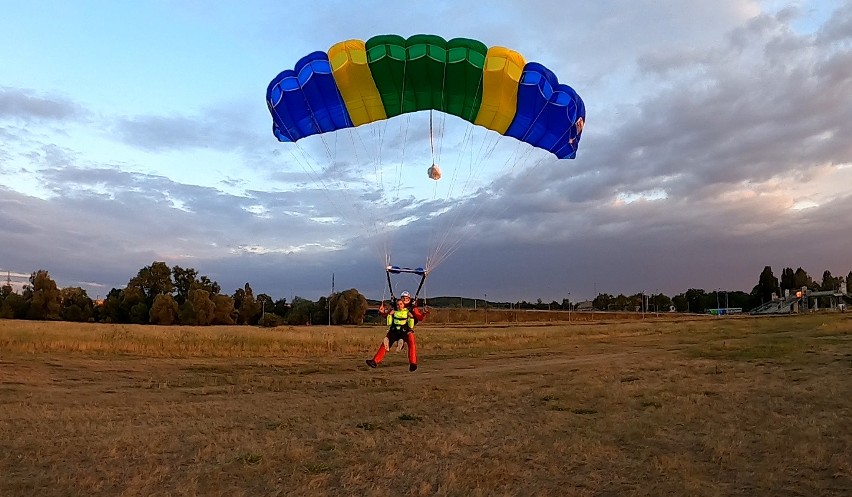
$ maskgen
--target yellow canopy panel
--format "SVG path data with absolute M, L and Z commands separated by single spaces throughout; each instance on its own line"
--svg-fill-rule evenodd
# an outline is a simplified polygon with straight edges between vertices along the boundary
M 510 125 L 516 113 L 518 87 L 526 61 L 520 53 L 504 47 L 495 46 L 488 49 L 483 74 L 483 98 L 475 123 L 504 135 Z
M 334 79 L 340 91 L 350 117 L 354 126 L 368 123 L 387 118 L 383 104 L 369 67 L 366 54 L 365 44 L 363 40 L 352 39 L 335 44 L 327 51 Z

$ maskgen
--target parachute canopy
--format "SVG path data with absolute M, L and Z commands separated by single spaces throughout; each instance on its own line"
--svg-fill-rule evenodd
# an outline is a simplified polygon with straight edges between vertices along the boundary
M 313 52 L 300 59 L 291 70 L 285 70 L 272 80 L 267 89 L 267 104 L 273 119 L 273 133 L 281 142 L 294 142 L 308 136 L 366 124 L 421 110 L 433 110 L 457 116 L 467 121 L 548 151 L 562 159 L 575 157 L 584 125 L 585 109 L 582 99 L 570 86 L 560 83 L 555 75 L 541 64 L 526 61 L 519 53 L 501 46 L 489 47 L 474 39 L 457 38 L 446 41 L 439 36 L 421 34 L 405 39 L 396 35 L 379 35 L 364 41 L 352 39 L 335 44 L 326 52 Z

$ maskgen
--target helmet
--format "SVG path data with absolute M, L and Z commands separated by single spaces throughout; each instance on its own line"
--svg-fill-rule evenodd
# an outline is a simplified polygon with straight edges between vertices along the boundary
M 410 299 L 410 295 L 408 291 L 403 291 L 400 297 L 402 298 L 409 297 Z

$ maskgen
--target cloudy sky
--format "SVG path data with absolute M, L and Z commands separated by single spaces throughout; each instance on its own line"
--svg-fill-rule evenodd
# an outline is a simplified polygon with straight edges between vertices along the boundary
M 47 269 L 60 286 L 83 286 L 93 298 L 125 285 L 139 269 L 156 261 L 193 268 L 219 282 L 227 294 L 249 281 L 256 293 L 313 299 L 329 293 L 333 273 L 337 290 L 355 287 L 372 299 L 384 296 L 384 257 L 401 266 L 432 266 L 426 296 L 459 295 L 497 300 L 582 300 L 600 293 L 662 292 L 672 296 L 689 288 L 751 290 L 764 266 L 803 268 L 819 279 L 825 269 L 844 277 L 852 268 L 852 6 L 849 0 L 575 0 L 383 2 L 303 1 L 183 2 L 35 1 L 3 3 L 0 25 L 0 271 L 21 282 L 37 269 Z M 445 177 L 435 184 L 424 173 L 432 161 L 427 116 L 401 117 L 382 127 L 290 144 L 276 142 L 264 98 L 270 79 L 305 55 L 343 40 L 385 34 L 465 37 L 511 48 L 548 67 L 584 99 L 588 118 L 576 160 L 562 160 L 497 139 L 484 130 L 436 117 L 436 153 Z

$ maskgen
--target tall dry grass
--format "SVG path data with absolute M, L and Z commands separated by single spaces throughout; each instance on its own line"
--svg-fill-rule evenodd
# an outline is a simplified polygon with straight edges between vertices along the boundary
M 425 327 L 417 331 L 421 369 L 408 374 L 404 354 L 391 354 L 380 368 L 371 371 L 363 364 L 385 332 L 379 327 L 325 329 L 160 328 L 0 322 L 0 496 L 152 495 L 428 495 L 451 496 L 535 495 L 845 496 L 852 494 L 852 381 L 852 319 L 844 314 L 766 319 L 708 319 L 686 321 L 602 322 L 551 326 Z

